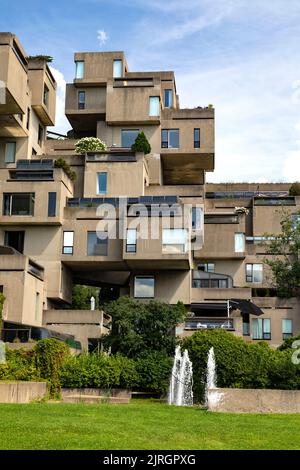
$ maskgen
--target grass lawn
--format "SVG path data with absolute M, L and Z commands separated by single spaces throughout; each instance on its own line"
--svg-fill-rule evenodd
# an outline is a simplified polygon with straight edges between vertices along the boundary
M 174 407 L 148 400 L 133 400 L 130 405 L 92 405 L 58 404 L 0 405 L 0 449 L 96 449 L 100 450 L 133 449 L 175 450 L 181 449 L 300 449 L 300 415 L 243 415 L 211 413 L 195 408 L 184 408 Z

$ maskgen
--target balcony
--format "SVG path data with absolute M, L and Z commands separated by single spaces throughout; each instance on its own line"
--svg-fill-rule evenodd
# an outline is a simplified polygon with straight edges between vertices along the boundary
M 191 288 L 191 302 L 213 301 L 226 300 L 234 298 L 244 299 L 246 300 L 251 299 L 252 294 L 251 293 L 251 288 L 245 287 L 246 288 L 238 287 L 234 287 L 230 288 Z
M 214 318 L 204 317 L 193 317 L 189 318 L 185 321 L 184 330 L 192 330 L 215 329 L 222 329 L 234 331 L 235 330 L 234 325 L 234 319 L 225 317 Z
M 12 115 L 14 114 L 2 115 L 0 113 L 0 137 L 5 137 L 10 138 L 27 137 L 29 132 L 23 127 L 23 114 L 18 114 Z M 0 106 L 1 109 L 1 103 Z

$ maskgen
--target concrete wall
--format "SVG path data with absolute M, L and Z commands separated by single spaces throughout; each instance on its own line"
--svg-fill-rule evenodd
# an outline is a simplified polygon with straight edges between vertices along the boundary
M 42 399 L 46 396 L 47 390 L 47 386 L 45 382 L 21 382 L 1 383 L 0 381 L 0 403 L 29 403 L 32 401 Z
M 208 391 L 208 411 L 234 413 L 300 413 L 300 391 L 288 390 L 253 389 L 241 389 L 220 388 L 216 389 L 212 389 Z

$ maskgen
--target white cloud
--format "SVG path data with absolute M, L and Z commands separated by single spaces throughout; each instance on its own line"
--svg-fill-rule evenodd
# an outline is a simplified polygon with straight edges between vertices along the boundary
M 283 174 L 285 180 L 293 182 L 296 181 L 300 181 L 300 146 L 299 144 L 299 149 L 294 151 L 289 152 L 287 157 L 284 161 L 283 170 Z
M 66 85 L 66 81 L 62 72 L 55 68 L 51 66 L 50 69 L 57 83 L 57 87 L 56 110 L 56 115 L 55 124 L 54 128 L 49 128 L 49 130 L 60 133 L 64 134 L 70 129 L 70 125 L 68 121 L 65 116 L 65 101 Z
M 100 45 L 104 45 L 108 39 L 108 37 L 107 33 L 103 30 L 98 30 L 97 33 L 97 38 L 100 44 Z

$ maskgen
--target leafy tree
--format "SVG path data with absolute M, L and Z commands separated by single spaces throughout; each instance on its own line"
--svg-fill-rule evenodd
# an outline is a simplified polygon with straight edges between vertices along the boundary
M 99 288 L 81 285 L 74 285 L 72 292 L 72 309 L 83 310 L 90 310 L 90 298 L 93 296 L 95 299 L 95 308 L 97 309 L 99 306 Z
M 175 305 L 171 305 L 154 300 L 147 303 L 140 302 L 129 297 L 123 296 L 105 306 L 105 312 L 112 316 L 112 328 L 109 334 L 103 338 L 104 347 L 108 348 L 111 347 L 112 353 L 118 352 L 128 357 L 133 358 L 150 351 L 160 352 L 168 356 L 173 356 L 176 343 L 175 332 L 175 328 L 178 323 L 182 321 L 185 315 L 185 307 L 180 301 Z
M 267 254 L 271 257 L 265 257 L 264 261 L 271 269 L 273 280 L 279 297 L 285 297 L 300 296 L 300 261 L 299 257 L 300 251 L 300 211 L 295 217 L 290 216 L 292 214 L 284 213 L 281 222 L 281 234 L 266 234 L 272 239 L 264 243 Z
M 300 196 L 300 182 L 294 182 L 291 186 L 289 190 L 290 197 L 291 196 Z
M 143 131 L 141 131 L 136 138 L 134 143 L 131 147 L 131 151 L 132 150 L 136 152 L 142 152 L 145 154 L 149 154 L 151 151 L 151 147 L 149 142 L 148 141 L 146 136 Z

